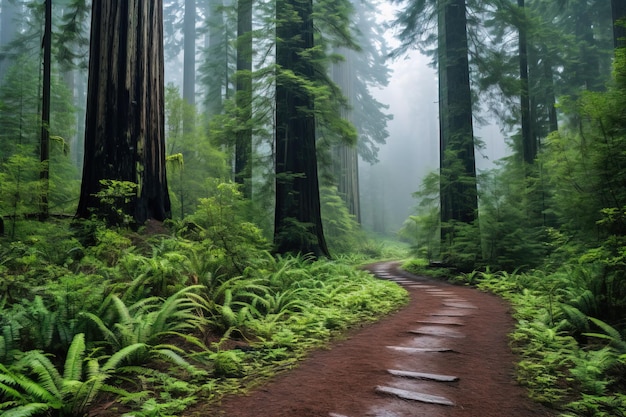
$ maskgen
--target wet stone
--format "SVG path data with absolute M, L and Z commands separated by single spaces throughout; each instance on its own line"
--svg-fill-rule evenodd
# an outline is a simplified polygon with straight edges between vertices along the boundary
M 462 338 L 466 336 L 462 333 L 445 327 L 437 326 L 424 326 L 414 330 L 409 330 L 409 333 L 421 335 L 432 336 L 447 337 L 458 338 Z
M 444 397 L 429 394 L 413 391 L 404 390 L 385 386 L 376 386 L 376 392 L 383 394 L 393 395 L 403 399 L 435 404 L 445 405 L 450 406 L 454 406 L 454 403 L 450 400 Z
M 451 309 L 443 309 L 433 313 L 429 316 L 436 317 L 464 317 L 469 316 L 473 313 L 466 311 L 469 309 L 455 309 L 449 308 Z
M 474 305 L 470 303 L 456 303 L 444 302 L 443 305 L 447 307 L 463 309 L 476 309 L 478 308 Z
M 449 348 L 443 347 L 427 347 L 423 348 L 417 347 L 392 346 L 391 346 L 386 347 L 390 349 L 407 353 L 425 353 L 448 352 L 453 352 L 453 350 Z
M 454 382 L 459 380 L 459 378 L 455 376 L 437 374 L 420 372 L 391 369 L 386 370 L 392 375 L 402 377 L 415 379 L 419 379 L 430 380 L 440 382 Z
M 421 324 L 440 325 L 465 326 L 465 324 L 459 321 L 452 318 L 440 317 L 442 318 L 436 318 L 425 320 L 418 320 L 415 322 Z

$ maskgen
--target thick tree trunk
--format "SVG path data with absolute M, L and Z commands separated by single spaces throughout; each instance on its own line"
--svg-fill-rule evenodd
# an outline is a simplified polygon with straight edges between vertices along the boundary
M 329 256 L 323 232 L 321 217 L 315 136 L 314 100 L 311 94 L 302 83 L 314 79 L 313 63 L 306 56 L 308 51 L 314 47 L 314 33 L 312 15 L 312 0 L 288 0 L 277 2 L 276 61 L 279 66 L 276 83 L 276 196 L 274 241 L 276 251 L 280 253 L 312 253 L 317 256 Z M 293 72 L 290 76 L 286 71 Z
M 441 220 L 444 225 L 441 238 L 445 241 L 449 238 L 445 223 L 452 221 L 471 223 L 477 219 L 477 195 L 471 95 L 469 77 L 468 49 L 466 27 L 466 11 L 465 0 L 451 0 L 440 6 L 439 15 L 439 43 L 438 47 L 439 59 L 439 97 L 440 131 L 440 153 L 441 181 L 440 200 Z
M 85 153 L 82 184 L 77 216 L 85 218 L 93 213 L 108 216 L 95 194 L 102 190 L 100 180 L 111 180 L 131 182 L 137 184 L 136 195 L 120 208 L 136 222 L 142 224 L 148 219 L 164 220 L 170 216 L 170 203 L 167 186 L 165 168 L 164 123 L 164 78 L 162 0 L 93 0 L 85 141 Z
M 236 99 L 238 123 L 238 129 L 236 133 L 235 158 L 235 181 L 243 186 L 243 194 L 245 198 L 252 198 L 252 186 L 251 182 L 252 176 L 252 130 L 251 126 L 252 110 L 252 6 L 252 0 L 238 0 L 237 7 L 238 20 L 237 37 L 237 63 L 236 86 Z

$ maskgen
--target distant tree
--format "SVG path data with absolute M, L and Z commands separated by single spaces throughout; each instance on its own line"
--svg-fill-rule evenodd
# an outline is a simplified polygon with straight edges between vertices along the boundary
M 334 53 L 344 58 L 331 65 L 331 78 L 337 83 L 347 100 L 347 105 L 341 109 L 341 115 L 356 127 L 357 137 L 356 146 L 340 142 L 333 147 L 333 167 L 334 181 L 337 185 L 339 193 L 351 214 L 360 222 L 361 216 L 359 166 L 359 157 L 372 164 L 377 161 L 378 147 L 385 142 L 388 135 L 387 122 L 391 117 L 383 111 L 387 108 L 372 96 L 371 87 L 383 87 L 388 83 L 389 71 L 385 63 L 387 51 L 386 42 L 374 21 L 377 10 L 370 2 L 355 2 L 353 14 L 351 18 L 355 40 L 359 45 L 359 49 L 339 47 Z
M 238 127 L 236 131 L 235 148 L 235 181 L 243 186 L 243 195 L 246 199 L 252 196 L 252 125 L 252 53 L 253 49 L 252 40 L 252 0 L 237 0 L 237 25 L 236 94 L 235 98 L 237 110 Z
M 0 4 L 0 83 L 4 78 L 6 73 L 11 64 L 11 60 L 7 50 L 8 45 L 12 42 L 17 33 L 18 28 L 17 24 L 18 14 L 18 6 L 13 0 L 2 0 Z
M 222 113 L 224 109 L 224 100 L 229 96 L 229 46 L 228 44 L 231 34 L 227 24 L 224 0 L 209 0 L 207 3 L 207 15 L 205 28 L 206 32 L 205 51 L 205 56 L 200 68 L 203 86 L 206 90 L 205 101 L 204 103 L 209 120 L 214 116 Z
M 170 204 L 165 171 L 163 53 L 163 28 L 162 1 L 130 0 L 126 1 L 94 0 L 92 7 L 91 37 L 83 178 L 77 216 L 85 219 L 93 213 L 116 221 L 115 214 L 107 211 L 100 203 L 98 195 L 108 191 L 103 185 L 108 183 L 115 190 L 115 184 L 134 184 L 132 195 L 125 195 L 119 207 L 115 207 L 140 224 L 151 218 L 162 221 L 170 216 Z
M 280 253 L 297 252 L 312 253 L 318 256 L 329 256 L 323 230 L 320 209 L 320 199 L 317 166 L 314 96 L 311 92 L 315 75 L 315 69 L 312 58 L 316 55 L 314 40 L 313 9 L 312 1 L 278 0 L 276 7 L 276 61 L 277 65 L 276 86 L 276 166 L 276 196 L 274 238 L 275 250 Z
M 184 52 L 183 75 L 183 100 L 191 107 L 195 106 L 195 81 L 196 73 L 195 69 L 196 63 L 196 0 L 185 0 L 184 9 Z M 183 119 L 183 128 L 185 133 L 191 132 L 195 124 L 194 116 L 195 112 L 189 112 L 188 116 Z
M 626 3 L 622 0 L 611 0 L 613 31 L 614 49 L 626 46 L 626 21 L 623 19 L 626 19 Z
M 48 201 L 49 183 L 50 155 L 50 112 L 51 98 L 52 36 L 52 0 L 45 0 L 45 11 L 43 41 L 42 43 L 43 51 L 43 72 L 42 95 L 41 129 L 40 140 L 40 177 L 42 189 L 40 197 L 40 220 L 47 220 L 49 213 Z

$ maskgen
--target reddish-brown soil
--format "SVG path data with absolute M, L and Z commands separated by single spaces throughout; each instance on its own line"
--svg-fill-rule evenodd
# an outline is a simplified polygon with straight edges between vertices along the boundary
M 507 303 L 497 297 L 468 287 L 456 286 L 426 278 L 409 276 L 398 269 L 395 263 L 371 265 L 368 269 L 378 271 L 389 280 L 404 276 L 432 288 L 418 287 L 410 283 L 402 283 L 410 293 L 410 305 L 376 323 L 354 331 L 343 340 L 331 344 L 328 349 L 313 352 L 296 368 L 277 376 L 271 381 L 244 396 L 225 397 L 220 404 L 196 408 L 194 414 L 203 416 L 250 417 L 356 417 L 368 416 L 389 417 L 458 417 L 507 417 L 554 416 L 553 412 L 528 399 L 525 390 L 515 382 L 514 365 L 516 358 L 509 349 L 507 336 L 514 326 Z M 431 404 L 401 399 L 375 392 L 376 386 L 388 386 L 419 391 L 445 397 L 454 402 L 454 406 Z M 463 325 L 438 326 L 462 333 L 464 337 L 420 336 L 408 332 L 425 325 L 420 320 L 445 320 Z M 458 382 L 435 382 L 410 380 L 389 375 L 387 368 L 458 376 Z M 408 353 L 392 349 L 387 346 L 429 346 L 452 348 L 453 352 Z M 431 316 L 452 311 L 449 315 L 463 314 L 459 317 Z M 457 308 L 463 304 L 472 305 L 478 308 Z M 443 303 L 456 304 L 456 307 L 446 307 Z

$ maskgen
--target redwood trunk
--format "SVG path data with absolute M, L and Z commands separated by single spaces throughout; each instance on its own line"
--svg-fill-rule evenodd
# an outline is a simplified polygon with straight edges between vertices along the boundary
M 100 180 L 104 179 L 131 182 L 137 184 L 137 194 L 121 209 L 140 224 L 151 218 L 161 221 L 170 216 L 170 202 L 167 187 L 165 168 L 164 123 L 164 80 L 162 0 L 94 0 L 92 7 L 91 39 L 86 119 L 85 150 L 82 187 L 77 216 L 84 218 L 89 217 L 92 213 L 107 216 L 94 194 L 101 190 Z

